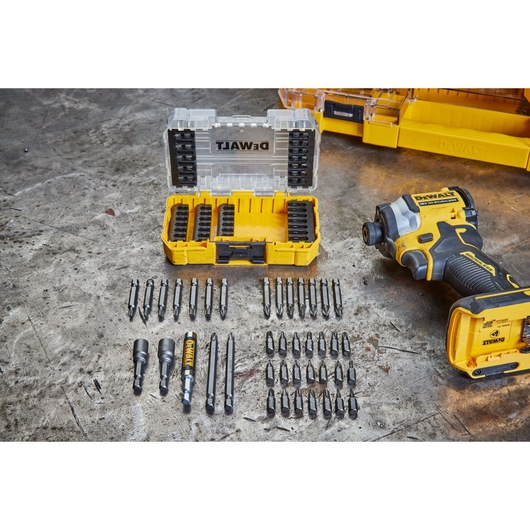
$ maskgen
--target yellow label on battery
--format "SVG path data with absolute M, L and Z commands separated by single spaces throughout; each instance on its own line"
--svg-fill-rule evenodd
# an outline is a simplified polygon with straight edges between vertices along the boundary
M 189 366 L 193 367 L 195 360 L 195 340 L 187 340 L 184 342 L 183 357 L 183 366 Z
M 486 270 L 493 276 L 495 276 L 495 269 L 492 265 L 488 264 L 485 263 L 478 258 L 477 258 L 473 252 L 467 251 L 466 252 L 462 252 L 461 254 L 474 262 Z

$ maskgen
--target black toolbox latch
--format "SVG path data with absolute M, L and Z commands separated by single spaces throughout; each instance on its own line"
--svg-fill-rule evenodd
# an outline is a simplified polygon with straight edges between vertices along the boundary
M 227 264 L 232 260 L 244 260 L 249 261 L 254 264 L 265 264 L 265 242 L 227 242 L 217 241 L 216 243 L 217 257 L 217 264 Z

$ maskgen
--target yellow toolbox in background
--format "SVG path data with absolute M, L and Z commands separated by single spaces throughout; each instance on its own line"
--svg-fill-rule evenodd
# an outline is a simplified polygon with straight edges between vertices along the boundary
M 318 254 L 320 235 L 317 198 L 306 193 L 316 188 L 321 133 L 314 117 L 308 109 L 270 109 L 264 117 L 241 116 L 219 117 L 215 109 L 192 109 L 176 108 L 169 117 L 164 135 L 169 188 L 172 192 L 167 199 L 162 235 L 165 254 L 173 264 L 252 265 L 309 265 Z

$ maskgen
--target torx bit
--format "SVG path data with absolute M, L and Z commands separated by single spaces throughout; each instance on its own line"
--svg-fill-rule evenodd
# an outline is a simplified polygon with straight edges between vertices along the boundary
M 158 316 L 161 321 L 164 318 L 167 307 L 168 296 L 169 290 L 169 283 L 167 279 L 163 279 L 165 280 L 161 280 L 158 303 Z
M 294 405 L 295 415 L 300 418 L 303 414 L 303 399 L 300 390 L 300 388 L 296 388 L 294 396 Z
M 271 298 L 270 281 L 267 277 L 263 279 L 263 306 L 264 314 L 267 319 L 271 316 Z
M 335 413 L 337 417 L 342 418 L 344 417 L 345 411 L 345 406 L 344 401 L 340 393 L 340 390 L 337 390 L 335 401 Z
M 276 278 L 276 288 L 275 292 L 276 296 L 276 312 L 278 317 L 281 318 L 283 314 L 283 281 L 281 277 Z
M 225 386 L 225 399 L 224 408 L 226 413 L 230 415 L 233 411 L 234 403 L 234 382 L 235 360 L 235 342 L 232 334 L 230 333 L 228 337 L 226 353 L 226 363 Z
M 295 305 L 294 296 L 294 283 L 292 278 L 287 278 L 286 283 L 286 298 L 287 314 L 289 318 L 293 318 L 294 314 L 294 303 Z
M 314 342 L 312 337 L 312 333 L 308 330 L 306 337 L 305 348 L 305 352 L 306 356 L 310 358 L 313 356 L 314 350 Z
M 299 358 L 301 354 L 301 343 L 297 332 L 294 332 L 293 336 L 292 347 L 292 351 L 293 355 L 295 358 Z
M 289 379 L 288 368 L 286 363 L 285 360 L 282 360 L 280 366 L 280 382 L 281 386 L 285 387 L 288 385 Z
M 279 336 L 279 340 L 278 351 L 281 356 L 285 356 L 287 353 L 287 340 L 284 332 L 282 329 Z
M 138 304 L 139 290 L 139 280 L 137 279 L 131 281 L 131 284 L 129 296 L 128 307 L 129 313 L 128 313 L 131 320 L 133 319 Z
M 330 352 L 331 357 L 336 358 L 338 358 L 337 357 L 339 353 L 339 344 L 338 333 L 334 330 L 331 335 Z
M 320 366 L 319 367 L 319 383 L 322 384 L 327 384 L 328 376 L 327 372 L 327 368 L 325 363 L 322 359 Z
M 221 279 L 220 305 L 219 307 L 221 319 L 224 320 L 227 314 L 228 304 L 228 282 L 226 278 Z
M 352 356 L 351 355 L 351 347 L 349 339 L 347 332 L 344 331 L 342 334 L 342 350 L 343 356 L 348 357 Z
M 317 402 L 315 392 L 312 390 L 310 390 L 308 396 L 308 413 L 310 418 L 312 419 L 316 418 L 317 414 Z
M 210 340 L 209 353 L 208 375 L 207 382 L 207 388 L 206 411 L 209 413 L 213 413 L 215 409 L 216 382 L 217 372 L 218 348 L 218 342 L 216 333 L 213 333 Z
M 174 320 L 178 320 L 182 304 L 183 282 L 181 278 L 177 278 L 175 283 L 173 299 L 173 304 Z
M 331 418 L 332 410 L 332 406 L 330 394 L 328 390 L 323 391 L 323 399 L 322 397 L 323 407 L 323 416 L 327 419 Z
M 273 335 L 272 331 L 268 330 L 266 334 L 266 353 L 269 355 L 273 356 L 275 351 L 275 348 Z
M 212 314 L 213 308 L 213 300 L 214 296 L 213 289 L 213 279 L 208 277 L 206 281 L 205 298 L 205 302 L 204 306 L 205 310 L 205 316 L 207 320 L 210 320 Z
M 196 317 L 197 313 L 198 297 L 198 292 L 199 288 L 198 283 L 198 278 L 192 278 L 191 283 L 189 303 L 189 315 L 192 320 Z
M 271 388 L 268 393 L 267 402 L 267 415 L 270 417 L 275 415 L 276 409 L 276 401 L 275 397 L 274 390 Z
M 344 378 L 343 375 L 343 370 L 340 361 L 337 361 L 335 366 L 334 373 L 334 377 L 335 385 L 338 387 L 342 387 Z
M 328 281 L 327 279 L 321 279 L 320 282 L 321 299 L 321 303 L 322 313 L 325 318 L 329 318 L 330 308 L 330 299 Z
M 349 367 L 347 371 L 347 384 L 353 388 L 356 384 L 356 371 L 353 365 L 353 361 L 349 361 Z
M 266 384 L 269 388 L 270 387 L 274 386 L 275 382 L 274 370 L 274 366 L 270 360 L 269 361 L 266 368 Z
M 286 388 L 285 387 L 282 391 L 281 396 L 281 411 L 282 415 L 287 416 L 289 415 L 290 411 L 290 401 L 288 393 Z
M 293 382 L 295 386 L 299 386 L 301 383 L 301 378 L 302 380 L 301 374 L 301 370 L 300 365 L 299 365 L 297 360 L 294 361 L 292 372 Z
M 175 342 L 169 338 L 162 338 L 158 344 L 158 354 L 160 369 L 160 377 L 159 390 L 162 395 L 167 395 L 169 387 L 169 381 L 175 358 Z
M 300 317 L 303 318 L 305 317 L 306 305 L 305 282 L 304 278 L 299 278 L 298 281 L 298 305 Z
M 334 300 L 334 305 L 335 313 L 338 318 L 342 317 L 343 313 L 342 297 L 341 294 L 340 282 L 337 278 L 332 281 L 333 296 Z
M 149 344 L 147 340 L 143 339 L 137 339 L 134 341 L 133 350 L 134 374 L 133 392 L 137 395 L 141 393 L 144 376 L 148 361 L 148 350 Z
M 313 366 L 310 360 L 309 360 L 307 365 L 306 372 L 306 379 L 308 384 L 313 384 L 315 381 L 315 371 Z
M 147 320 L 151 312 L 153 302 L 154 288 L 154 279 L 148 279 L 146 284 L 146 288 L 145 290 L 143 308 L 144 318 Z
M 318 341 L 318 355 L 322 357 L 325 357 L 326 353 L 326 342 L 325 335 L 323 331 L 322 330 L 319 334 Z
M 348 400 L 348 413 L 350 417 L 350 418 L 355 419 L 358 417 L 358 405 L 357 400 L 354 394 L 353 389 L 351 389 L 350 392 Z
M 316 282 L 315 278 L 309 278 L 309 311 L 312 318 L 316 318 L 318 309 L 318 305 L 317 292 Z
M 184 340 L 181 373 L 181 377 L 183 385 L 183 393 L 182 402 L 185 408 L 189 408 L 191 405 L 193 386 L 195 379 L 196 352 L 197 348 L 197 337 L 196 333 L 188 331 L 185 335 Z

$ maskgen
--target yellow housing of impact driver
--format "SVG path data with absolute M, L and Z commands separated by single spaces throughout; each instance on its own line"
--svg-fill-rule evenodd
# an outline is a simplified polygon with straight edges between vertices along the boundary
M 530 369 L 530 287 L 521 288 L 509 273 L 482 251 L 483 241 L 477 230 L 477 214 L 473 198 L 467 190 L 459 187 L 448 187 L 436 192 L 404 195 L 392 203 L 377 205 L 374 221 L 364 223 L 361 232 L 366 245 L 374 245 L 386 257 L 393 259 L 411 271 L 415 280 L 446 281 L 464 297 L 451 306 L 447 327 L 446 346 L 448 360 L 452 366 L 474 378 L 482 378 L 489 375 L 518 372 Z

